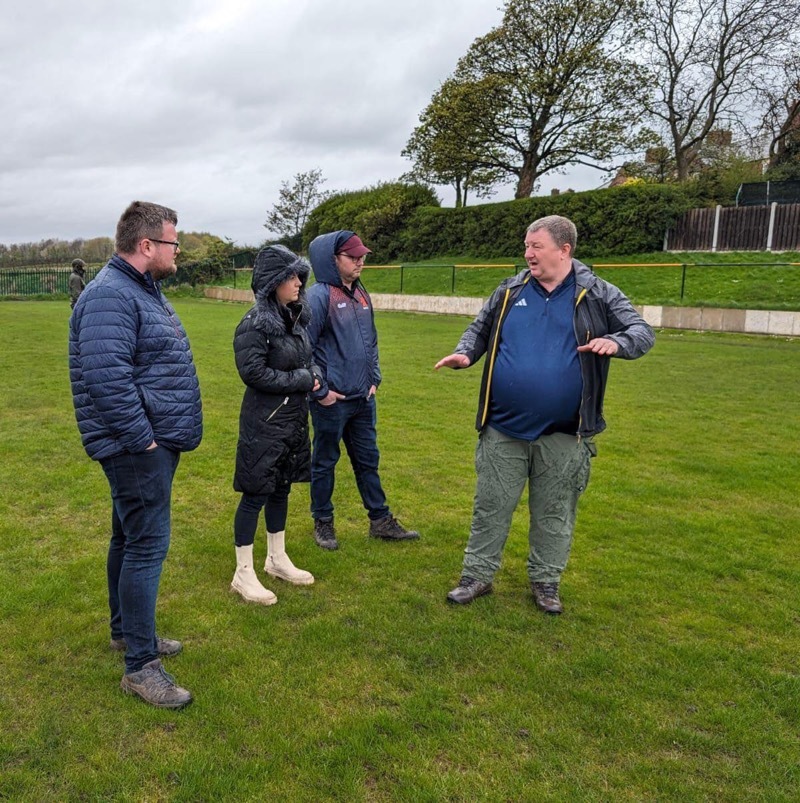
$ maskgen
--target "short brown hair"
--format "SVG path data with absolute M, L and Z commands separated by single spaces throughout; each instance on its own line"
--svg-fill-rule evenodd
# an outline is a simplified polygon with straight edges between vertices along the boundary
M 149 202 L 133 201 L 123 213 L 116 227 L 115 247 L 118 253 L 125 254 L 131 254 L 135 252 L 138 244 L 144 238 L 158 238 L 162 236 L 164 223 L 169 222 L 177 226 L 177 213 L 170 208 Z
M 556 215 L 550 215 L 538 219 L 531 223 L 527 229 L 527 233 L 531 233 L 539 230 L 544 230 L 548 232 L 559 249 L 565 244 L 570 244 L 570 256 L 574 256 L 577 240 L 577 230 L 575 224 L 569 219 L 565 217 Z

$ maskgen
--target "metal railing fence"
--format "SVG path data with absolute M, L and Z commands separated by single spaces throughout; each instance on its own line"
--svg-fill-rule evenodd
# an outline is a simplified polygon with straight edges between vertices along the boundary
M 28 296 L 62 294 L 69 294 L 69 277 L 71 273 L 71 268 L 56 267 L 38 267 L 34 268 L 0 268 L 0 296 Z M 99 272 L 100 267 L 86 267 L 84 281 L 88 283 Z
M 60 294 L 67 295 L 69 291 L 68 284 L 71 269 L 62 267 L 0 268 L 0 296 L 13 297 L 23 297 Z M 447 294 L 447 285 L 451 295 L 457 295 L 458 277 L 477 271 L 501 271 L 513 276 L 525 267 L 524 263 L 482 264 L 465 264 L 439 263 L 423 265 L 364 265 L 364 272 L 381 271 L 397 271 L 399 280 L 397 292 L 401 294 L 408 292 L 409 274 L 429 272 L 435 270 L 444 271 L 441 294 Z M 800 267 L 800 262 L 690 262 L 634 263 L 586 262 L 588 266 L 601 274 L 607 270 L 639 268 L 656 270 L 669 269 L 680 269 L 679 278 L 680 285 L 679 296 L 682 301 L 686 297 L 689 274 L 693 269 L 734 268 L 750 269 L 771 268 L 784 268 L 795 269 Z M 244 268 L 230 268 L 213 283 L 232 283 L 234 287 L 250 288 L 251 270 Z M 87 266 L 84 279 L 87 283 L 93 279 L 102 266 Z M 181 283 L 179 275 L 163 282 L 166 287 Z M 376 292 L 394 292 L 383 287 Z M 487 294 L 482 290 L 477 295 Z M 424 291 L 430 293 L 430 287 Z

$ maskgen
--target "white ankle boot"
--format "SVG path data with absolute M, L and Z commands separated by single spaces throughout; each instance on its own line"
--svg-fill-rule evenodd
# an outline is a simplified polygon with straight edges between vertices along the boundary
M 268 554 L 264 569 L 269 575 L 283 579 L 295 585 L 310 585 L 314 583 L 314 577 L 310 572 L 296 568 L 285 552 L 285 530 L 275 533 L 267 533 L 268 545 Z
M 277 602 L 277 598 L 275 594 L 264 587 L 259 580 L 253 567 L 253 545 L 236 547 L 237 568 L 231 586 L 231 590 L 241 595 L 243 599 L 265 605 L 271 605 Z

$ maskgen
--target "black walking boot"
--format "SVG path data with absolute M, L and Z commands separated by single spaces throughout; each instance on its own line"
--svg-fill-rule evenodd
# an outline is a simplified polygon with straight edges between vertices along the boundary
M 337 550 L 339 545 L 335 535 L 334 523 L 333 518 L 329 519 L 314 519 L 314 539 L 317 545 L 326 550 Z
M 370 520 L 370 527 L 369 536 L 385 540 L 411 540 L 419 538 L 419 533 L 412 530 L 406 530 L 393 516 L 389 515 L 379 519 Z

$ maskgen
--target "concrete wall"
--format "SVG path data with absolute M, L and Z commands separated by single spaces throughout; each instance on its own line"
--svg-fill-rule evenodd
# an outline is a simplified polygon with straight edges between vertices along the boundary
M 713 308 L 644 306 L 635 307 L 654 328 L 663 328 L 765 334 L 781 336 L 800 336 L 800 312 L 788 311 L 748 310 Z M 475 316 L 485 301 L 480 298 L 393 294 L 371 294 L 375 309 L 383 310 Z M 253 293 L 249 290 L 236 290 L 216 287 L 205 289 L 206 297 L 229 301 L 253 303 Z

